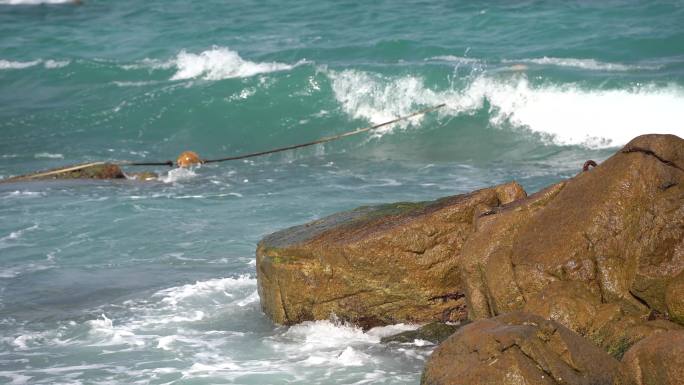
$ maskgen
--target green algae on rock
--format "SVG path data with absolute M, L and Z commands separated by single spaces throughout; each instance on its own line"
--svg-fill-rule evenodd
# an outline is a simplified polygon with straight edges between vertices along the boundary
M 366 327 L 401 322 L 455 321 L 465 318 L 465 310 L 459 282 L 459 249 L 472 230 L 473 218 L 478 214 L 524 197 L 526 193 L 516 182 L 429 202 L 413 203 L 400 203 L 361 208 L 333 215 L 308 224 L 287 229 L 268 236 L 259 243 L 257 250 L 257 276 L 262 308 L 276 323 L 291 324 L 307 320 L 326 319 L 333 313 L 340 318 Z
M 515 385 L 521 384 L 536 385 L 573 384 L 579 385 L 602 384 L 611 384 L 620 367 L 618 361 L 557 322 L 547 320 L 539 316 L 521 312 L 513 312 L 493 318 L 477 321 L 465 326 L 450 337 L 435 350 L 426 365 L 421 381 L 421 385 L 462 385 L 482 384 Z

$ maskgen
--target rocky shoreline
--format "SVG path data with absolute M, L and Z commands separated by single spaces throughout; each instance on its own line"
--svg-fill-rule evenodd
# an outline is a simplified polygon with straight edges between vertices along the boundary
M 257 249 L 258 290 L 264 312 L 278 324 L 292 324 L 335 316 L 365 328 L 401 322 L 424 323 L 457 321 L 464 325 L 438 346 L 427 363 L 421 383 L 425 384 L 680 384 L 684 375 L 684 144 L 684 140 L 674 135 L 645 135 L 636 138 L 602 164 L 529 196 L 514 182 L 430 202 L 390 204 L 356 209 L 272 234 L 261 241 Z M 442 329 L 434 335 L 449 335 Z

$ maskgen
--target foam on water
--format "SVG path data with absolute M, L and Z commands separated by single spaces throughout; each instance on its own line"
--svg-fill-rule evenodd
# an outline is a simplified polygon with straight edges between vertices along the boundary
M 31 67 L 37 65 L 42 61 L 37 60 L 26 62 L 12 61 L 1 59 L 0 60 L 0 70 L 11 69 L 22 69 Z
M 66 60 L 54 60 L 50 59 L 46 60 L 39 59 L 25 62 L 0 59 L 0 70 L 10 70 L 23 69 L 33 67 L 43 63 L 44 68 L 49 69 L 53 69 L 62 68 L 70 64 L 70 61 Z
M 114 379 L 120 374 L 131 380 L 165 377 L 164 383 L 181 378 L 190 381 L 201 379 L 213 383 L 228 381 L 242 383 L 239 379 L 254 376 L 266 376 L 279 379 L 288 378 L 298 383 L 371 383 L 370 378 L 378 379 L 393 373 L 387 365 L 399 365 L 393 361 L 402 356 L 419 361 L 431 351 L 432 347 L 423 347 L 419 344 L 384 347 L 379 342 L 383 336 L 414 329 L 418 326 L 401 324 L 371 329 L 367 332 L 336 320 L 307 322 L 287 328 L 283 327 L 265 333 L 240 331 L 244 326 L 262 322 L 263 315 L 257 304 L 256 279 L 249 275 L 200 281 L 160 290 L 145 299 L 125 301 L 122 305 L 127 311 L 125 316 L 101 314 L 81 324 L 73 321 L 62 323 L 56 330 L 34 331 L 25 330 L 0 340 L 13 354 L 34 355 L 46 349 L 62 346 L 70 349 L 97 352 L 87 365 L 64 364 L 56 367 L 18 370 L 0 374 L 8 378 L 39 377 L 38 383 L 49 383 L 56 376 L 64 380 L 68 372 L 76 378 L 89 378 L 93 381 Z M 119 357 L 124 353 L 145 352 L 147 364 L 140 367 L 134 363 L 122 363 Z M 260 351 L 257 355 L 252 354 L 253 349 Z
M 440 61 L 452 63 L 463 64 L 475 64 L 483 62 L 480 59 L 460 56 L 452 55 L 440 55 L 438 56 L 430 57 L 428 60 Z
M 62 159 L 64 158 L 63 154 L 56 153 L 40 152 L 42 153 L 37 153 L 33 156 L 36 158 L 40 158 L 57 159 Z
M 489 105 L 490 125 L 497 127 L 520 127 L 541 135 L 545 139 L 557 145 L 579 145 L 591 148 L 605 148 L 623 145 L 632 138 L 645 133 L 682 134 L 684 130 L 680 124 L 684 119 L 684 89 L 678 85 L 658 86 L 654 84 L 637 85 L 622 89 L 586 89 L 576 83 L 560 84 L 547 83 L 538 85 L 532 84 L 524 74 L 517 74 L 504 77 L 494 77 L 490 75 L 478 75 L 462 89 L 452 88 L 441 90 L 429 88 L 419 76 L 388 77 L 356 70 L 346 70 L 341 72 L 329 71 L 334 95 L 344 112 L 357 119 L 366 119 L 375 124 L 408 114 L 420 108 L 446 102 L 447 107 L 440 110 L 440 114 L 449 116 L 470 115 Z M 409 127 L 405 124 L 389 126 L 377 132 L 380 134 L 390 132 L 394 129 Z M 423 117 L 416 117 L 411 123 L 419 123 Z
M 235 288 L 254 287 L 256 284 L 256 279 L 244 275 L 236 278 L 227 278 L 215 279 L 204 281 L 199 281 L 193 284 L 189 284 L 178 287 L 162 290 L 154 294 L 154 297 L 162 297 L 161 301 L 173 307 L 177 307 L 178 304 L 192 298 L 201 297 L 216 293 L 221 293 L 228 297 L 232 298 L 233 294 L 230 293 L 230 289 Z
M 645 70 L 656 70 L 662 67 L 658 66 L 638 65 L 630 65 L 619 63 L 604 62 L 589 58 L 585 59 L 573 58 L 542 57 L 540 58 L 534 58 L 514 60 L 503 60 L 504 63 L 527 63 L 539 65 L 547 65 L 563 67 L 570 67 L 596 71 L 614 71 L 619 72 Z
M 204 51 L 198 54 L 190 53 L 184 50 L 179 53 L 174 61 L 178 71 L 171 78 L 171 80 L 179 80 L 195 78 L 201 78 L 207 80 L 218 80 L 241 77 L 249 77 L 260 74 L 293 69 L 294 65 L 272 62 L 260 63 L 249 61 L 244 59 L 236 52 L 224 47 L 213 47 L 212 49 Z
M 380 75 L 356 70 L 345 70 L 343 71 L 329 71 L 328 75 L 332 81 L 331 86 L 335 97 L 345 112 L 355 119 L 367 119 L 376 124 L 391 120 L 399 116 L 407 115 L 414 111 L 417 105 L 436 105 L 442 103 L 446 95 L 442 92 L 435 91 L 428 89 L 420 78 L 412 76 L 393 78 L 384 77 Z M 420 124 L 424 116 L 418 116 L 407 121 L 387 126 L 375 131 L 380 134 L 389 132 L 396 126 L 405 128 L 410 124 Z
M 14 231 L 10 232 L 7 236 L 0 237 L 0 242 L 8 241 L 13 240 L 11 241 L 21 238 L 24 233 L 29 232 L 35 230 L 39 228 L 38 224 L 35 224 L 28 227 Z M 22 192 L 12 192 L 13 195 L 16 196 L 24 195 L 26 193 Z
M 75 4 L 79 2 L 75 0 L 0 0 L 0 5 L 30 5 L 53 4 Z
M 131 328 L 125 325 L 115 327 L 111 319 L 110 319 L 104 314 L 102 314 L 100 319 L 97 319 L 86 322 L 90 328 L 90 333 L 97 341 L 93 345 L 101 346 L 114 345 L 119 345 L 124 344 L 138 346 L 144 346 L 146 343 L 135 335 Z
M 165 183 L 174 183 L 191 179 L 197 176 L 196 172 L 190 168 L 176 168 L 169 171 L 166 176 L 159 177 L 159 180 Z

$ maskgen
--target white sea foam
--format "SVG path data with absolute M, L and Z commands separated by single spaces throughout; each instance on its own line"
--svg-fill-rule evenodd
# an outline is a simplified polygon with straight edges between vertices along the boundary
M 171 350 L 171 344 L 176 340 L 176 336 L 172 335 L 168 336 L 166 336 L 159 338 L 157 347 L 164 350 Z
M 0 242 L 11 240 L 16 240 L 20 238 L 21 238 L 24 233 L 32 231 L 37 229 L 40 227 L 36 224 L 35 224 L 25 228 L 10 232 L 8 235 L 0 238 Z
M 441 55 L 439 56 L 435 56 L 425 60 L 428 61 L 430 60 L 435 61 L 439 61 L 460 64 L 476 64 L 481 63 L 481 59 L 473 58 L 451 55 Z
M 4 198 L 8 198 L 27 197 L 32 198 L 45 196 L 45 192 L 24 191 L 16 190 L 7 193 L 2 196 L 3 200 Z
M 352 344 L 374 344 L 379 343 L 381 338 L 390 335 L 398 333 L 403 331 L 416 329 L 418 326 L 414 325 L 400 324 L 377 328 L 372 329 L 366 332 L 355 326 L 335 321 L 323 320 L 319 321 L 307 321 L 289 328 L 282 336 L 300 341 L 299 349 L 304 351 L 311 350 L 318 350 L 322 348 L 342 347 L 346 347 Z
M 70 61 L 66 60 L 55 60 L 49 59 L 44 62 L 44 67 L 48 69 L 51 69 L 62 68 L 70 64 Z
M 32 378 L 32 376 L 28 376 L 14 372 L 6 371 L 0 371 L 0 378 L 7 378 L 11 381 L 6 384 L 9 385 L 21 385 L 28 384 L 30 379 Z
M 4 70 L 23 69 L 33 67 L 38 65 L 42 63 L 45 69 L 52 69 L 61 68 L 66 66 L 70 64 L 70 61 L 66 60 L 51 60 L 53 59 L 46 60 L 38 59 L 36 60 L 23 62 L 19 61 L 12 61 L 0 59 L 0 70 Z
M 153 69 L 151 70 L 164 69 L 170 69 L 175 68 L 176 64 L 175 60 L 170 60 L 162 61 L 164 60 L 146 58 L 132 64 L 121 65 L 121 67 L 126 70 Z
M 42 153 L 37 153 L 33 156 L 36 158 L 41 158 L 58 159 L 62 159 L 64 158 L 63 154 L 56 153 L 40 152 Z
M 201 78 L 207 80 L 218 80 L 230 78 L 245 77 L 250 77 L 259 74 L 293 69 L 294 65 L 273 62 L 259 63 L 246 60 L 240 57 L 238 53 L 227 48 L 221 47 L 213 47 L 212 49 L 204 51 L 198 54 L 190 53 L 184 50 L 179 53 L 176 58 L 174 63 L 177 68 L 177 72 L 171 77 L 171 80 L 179 80 L 195 78 Z
M 472 83 L 467 92 L 473 100 L 488 100 L 493 109 L 490 121 L 496 126 L 508 122 L 548 136 L 554 143 L 564 145 L 582 145 L 592 148 L 610 147 L 622 145 L 634 137 L 645 133 L 684 134 L 684 89 L 678 86 L 657 87 L 650 85 L 640 86 L 630 89 L 597 90 L 585 89 L 575 84 L 532 86 L 524 76 L 505 82 L 498 81 L 488 78 L 482 77 Z
M 78 3 L 78 1 L 72 0 L 0 0 L 0 5 L 29 5 L 52 4 L 73 4 Z
M 137 346 L 144 346 L 145 344 L 144 340 L 136 335 L 127 325 L 115 326 L 112 320 L 108 318 L 105 314 L 101 314 L 101 318 L 89 321 L 87 321 L 87 324 L 90 328 L 90 334 L 99 340 L 92 345 L 96 346 L 117 345 L 123 344 Z
M 604 62 L 593 59 L 566 58 L 546 57 L 539 58 L 534 58 L 515 60 L 501 60 L 505 63 L 527 63 L 541 65 L 579 68 L 589 70 L 614 72 L 619 72 L 641 70 L 656 70 L 660 68 L 659 66 L 641 65 L 632 65 L 617 63 Z
M 9 69 L 22 69 L 32 67 L 36 65 L 40 64 L 41 60 L 37 60 L 26 62 L 12 61 L 4 60 L 0 59 L 0 70 Z
M 414 110 L 416 105 L 427 104 L 441 104 L 445 94 L 428 89 L 420 78 L 408 76 L 393 79 L 356 70 L 345 70 L 340 72 L 334 71 L 329 71 L 329 75 L 332 81 L 332 91 L 345 112 L 356 119 L 368 119 L 375 125 L 410 113 Z M 395 125 L 390 125 L 375 131 L 379 133 L 390 132 Z M 422 121 L 423 115 L 408 120 L 409 123 L 418 124 Z M 400 127 L 407 127 L 407 122 L 400 123 Z
M 645 133 L 684 134 L 684 89 L 679 85 L 657 86 L 649 84 L 622 89 L 588 89 L 573 83 L 560 85 L 554 84 L 533 85 L 523 74 L 512 75 L 506 78 L 481 75 L 476 77 L 463 89 L 453 89 L 435 90 L 428 88 L 420 78 L 412 76 L 389 78 L 355 70 L 346 70 L 341 72 L 329 71 L 334 95 L 345 113 L 356 119 L 366 119 L 375 124 L 408 114 L 422 107 L 446 103 L 447 107 L 438 111 L 442 115 L 454 116 L 474 114 L 489 103 L 490 123 L 497 128 L 511 125 L 527 129 L 558 145 L 581 145 L 593 148 L 602 148 L 622 145 L 632 138 Z M 390 132 L 396 128 L 406 128 L 405 124 L 389 126 L 377 133 Z M 412 119 L 413 124 L 419 124 L 423 116 Z
M 215 294 L 222 294 L 228 297 L 232 297 L 231 290 L 237 288 L 253 287 L 257 284 L 255 279 L 245 275 L 237 278 L 225 278 L 208 280 L 162 290 L 154 294 L 154 297 L 162 297 L 162 302 L 175 307 L 181 303 L 195 297 L 204 297 Z
M 190 168 L 176 168 L 169 171 L 166 176 L 160 177 L 159 180 L 165 183 L 173 183 L 188 180 L 193 178 L 197 176 L 194 170 Z

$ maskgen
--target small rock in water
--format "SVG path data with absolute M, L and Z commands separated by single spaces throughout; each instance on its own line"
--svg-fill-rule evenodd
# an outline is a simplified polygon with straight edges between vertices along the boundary
M 416 330 L 407 331 L 380 339 L 382 343 L 398 342 L 399 343 L 411 343 L 417 340 L 423 340 L 438 344 L 442 342 L 467 323 L 467 321 L 457 324 L 450 324 L 438 322 L 434 322 L 423 326 Z

